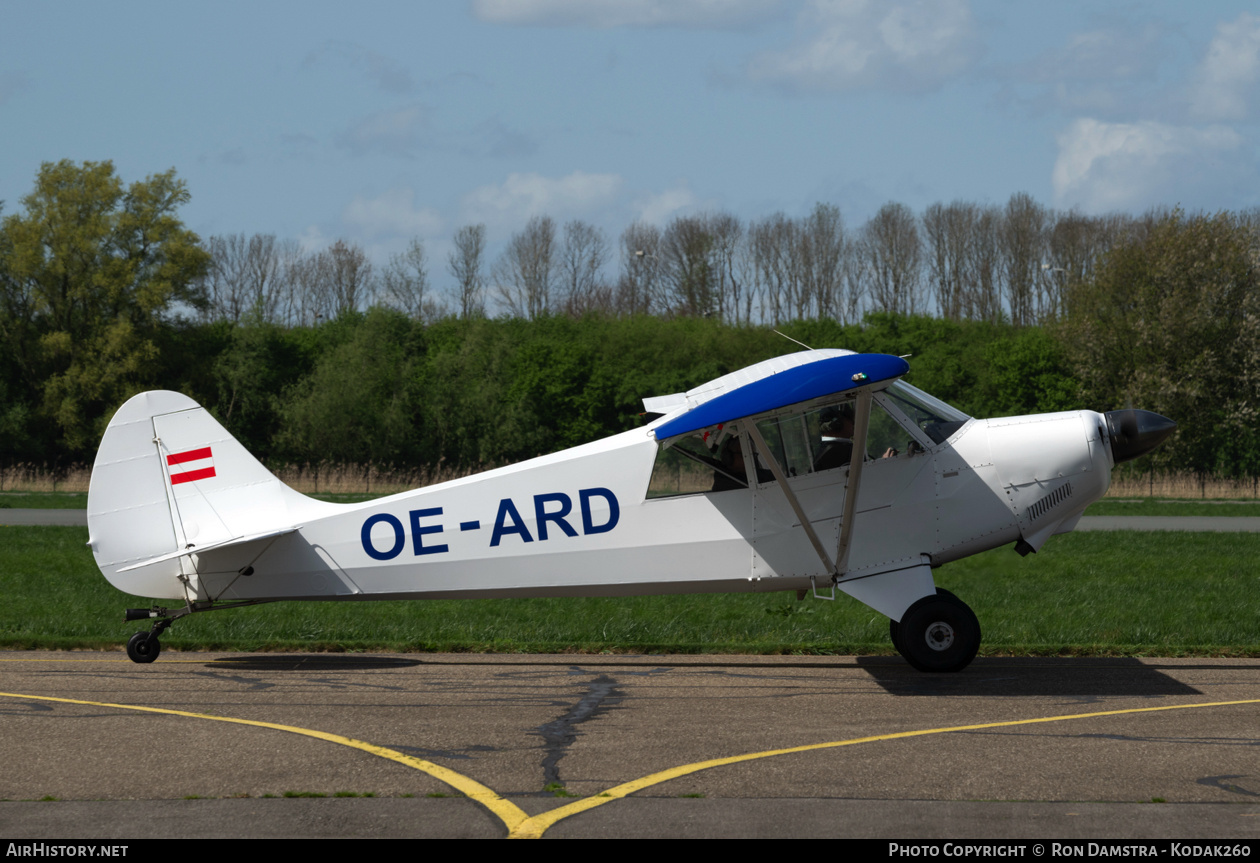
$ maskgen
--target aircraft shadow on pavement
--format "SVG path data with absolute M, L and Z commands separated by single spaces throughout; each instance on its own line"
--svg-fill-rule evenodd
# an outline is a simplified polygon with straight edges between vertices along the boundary
M 1090 698 L 1129 697 L 1164 697 L 1202 694 L 1199 690 L 1174 679 L 1157 668 L 1133 658 L 1011 657 L 981 657 L 960 673 L 928 674 L 917 671 L 907 664 L 888 657 L 856 657 L 856 663 L 890 694 L 910 696 L 1017 696 Z
M 339 654 L 261 654 L 219 658 L 207 663 L 207 667 L 218 669 L 227 668 L 238 670 L 267 671 L 351 671 L 411 667 L 421 664 L 421 660 L 401 657 Z

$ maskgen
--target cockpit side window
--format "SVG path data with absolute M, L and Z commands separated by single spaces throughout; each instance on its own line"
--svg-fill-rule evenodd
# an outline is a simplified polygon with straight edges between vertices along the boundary
M 663 442 L 659 446 L 646 496 L 650 499 L 748 488 L 741 436 L 733 426 L 715 428 Z
M 847 466 L 852 457 L 855 414 L 855 402 L 852 397 L 840 402 L 782 414 L 758 421 L 757 428 L 771 453 L 787 477 L 798 477 Z M 757 465 L 757 483 L 773 482 L 773 474 L 763 462 L 760 453 L 754 452 Z
M 814 409 L 804 415 L 812 451 L 812 469 L 816 472 L 847 466 L 852 458 L 855 415 L 855 402 L 851 400 Z
M 878 401 L 871 404 L 871 412 L 866 444 L 868 457 L 878 459 L 891 457 L 910 450 L 913 439 L 910 434 Z M 921 445 L 918 451 L 922 451 Z
M 791 414 L 763 420 L 757 423 L 757 427 L 774 457 L 787 476 L 800 476 L 813 472 L 813 463 L 804 418 L 799 414 Z M 759 481 L 770 481 L 774 476 L 767 470 L 768 477 L 759 476 Z

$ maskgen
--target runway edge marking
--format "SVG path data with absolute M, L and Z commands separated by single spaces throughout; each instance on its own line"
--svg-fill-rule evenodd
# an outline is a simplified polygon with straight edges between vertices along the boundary
M 288 732 L 350 747 L 422 771 L 454 788 L 487 808 L 503 822 L 510 832 L 528 817 L 524 811 L 486 786 L 464 775 L 439 765 L 384 747 L 332 733 L 275 723 L 171 709 L 35 695 L 0 692 L 0 697 L 38 700 L 164 714 L 252 726 Z
M 561 820 L 627 796 L 641 790 L 679 777 L 711 768 L 764 758 L 874 742 L 939 734 L 1128 714 L 1260 703 L 1260 699 L 1243 700 L 1124 709 L 947 727 L 900 732 L 765 751 L 693 763 L 660 771 L 608 789 L 598 794 L 523 820 L 510 830 L 509 838 L 540 838 L 546 830 Z

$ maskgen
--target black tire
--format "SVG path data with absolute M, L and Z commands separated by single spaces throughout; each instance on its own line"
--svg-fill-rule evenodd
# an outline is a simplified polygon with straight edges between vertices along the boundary
M 904 656 L 905 652 L 900 642 L 900 626 L 899 622 L 890 618 L 889 623 L 890 640 L 896 650 Z M 957 596 L 950 591 L 940 587 L 936 588 L 937 597 L 965 605 Z
M 952 594 L 946 592 L 918 600 L 904 614 L 898 628 L 898 639 L 894 642 L 905 659 L 916 669 L 925 672 L 956 672 L 966 667 L 976 655 L 981 642 L 981 629 L 977 618 L 968 606 Z
M 142 631 L 134 634 L 129 640 L 126 647 L 129 658 L 135 663 L 150 663 L 156 660 L 161 650 L 160 642 L 156 636 L 151 636 L 149 632 Z

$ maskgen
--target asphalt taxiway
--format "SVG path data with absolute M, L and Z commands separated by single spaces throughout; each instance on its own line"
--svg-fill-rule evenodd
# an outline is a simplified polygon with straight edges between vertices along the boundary
M 1260 825 L 1260 659 L 980 658 L 958 675 L 920 675 L 895 657 L 519 656 L 165 653 L 151 665 L 134 665 L 120 653 L 8 652 L 0 655 L 0 835 L 53 839 L 270 836 L 495 837 L 645 836 L 971 838 L 1256 838 Z

